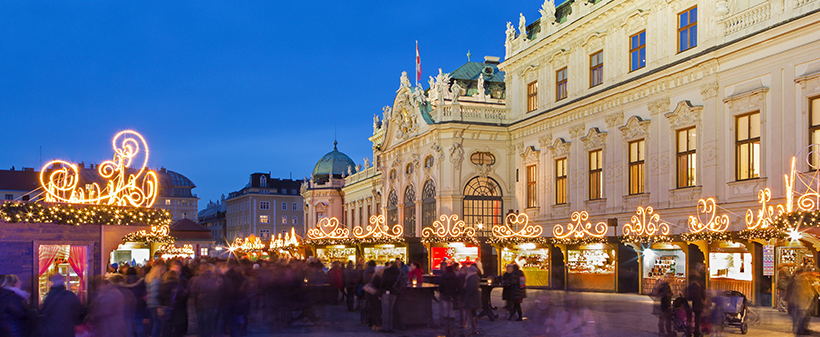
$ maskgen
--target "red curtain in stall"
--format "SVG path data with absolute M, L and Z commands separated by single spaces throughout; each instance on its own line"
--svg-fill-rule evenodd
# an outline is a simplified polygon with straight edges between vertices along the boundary
M 48 269 L 52 264 L 56 258 L 60 250 L 60 246 L 54 245 L 40 245 L 39 248 L 39 276 L 42 276 Z
M 85 272 L 87 268 L 87 256 L 86 247 L 82 246 L 70 246 L 70 252 L 68 261 L 71 267 L 78 276 L 79 278 L 78 294 L 82 294 L 84 289 L 84 280 Z

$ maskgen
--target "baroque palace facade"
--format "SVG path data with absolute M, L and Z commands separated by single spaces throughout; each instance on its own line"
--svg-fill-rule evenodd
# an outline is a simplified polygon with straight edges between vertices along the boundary
M 457 214 L 483 237 L 511 210 L 527 213 L 532 223 L 543 225 L 548 237 L 553 225 L 569 223 L 571 212 L 587 210 L 594 222 L 615 218 L 625 224 L 638 206 L 652 206 L 671 224 L 673 235 L 686 231 L 686 217 L 694 213 L 699 198 L 713 197 L 731 218 L 731 230 L 743 230 L 745 210 L 756 208 L 758 191 L 769 186 L 775 201 L 785 196 L 784 175 L 790 173 L 790 159 L 810 144 L 820 142 L 820 0 L 653 0 L 597 1 L 567 0 L 556 8 L 549 0 L 540 7 L 541 18 L 528 25 L 522 14 L 517 27 L 507 24 L 504 62 L 488 56 L 483 63 L 470 62 L 452 72 L 430 77 L 428 88 L 413 87 L 404 73 L 394 101 L 373 123 L 373 166 L 366 157 L 362 165 L 349 164 L 332 179 L 306 182 L 302 187 L 308 229 L 322 216 L 335 216 L 348 226 L 366 225 L 369 214 L 385 214 L 389 225 L 401 224 L 407 237 L 419 237 L 439 214 Z M 807 171 L 810 165 L 798 161 L 798 168 Z

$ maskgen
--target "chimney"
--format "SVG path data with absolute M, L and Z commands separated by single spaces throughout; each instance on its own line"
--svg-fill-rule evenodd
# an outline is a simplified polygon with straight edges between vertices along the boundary
M 84 162 L 81 162 L 77 164 L 78 168 L 80 169 L 84 169 L 85 167 L 85 166 Z
M 496 65 L 500 63 L 500 57 L 490 56 L 485 56 L 484 59 L 484 63 L 487 64 L 496 64 Z

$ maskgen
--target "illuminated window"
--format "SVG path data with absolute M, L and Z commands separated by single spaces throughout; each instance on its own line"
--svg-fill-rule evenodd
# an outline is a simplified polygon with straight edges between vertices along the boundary
M 169 199 L 165 199 L 165 204 L 166 206 L 170 206 L 171 204 L 171 200 Z
M 415 204 L 415 192 L 413 186 L 409 185 L 405 190 L 404 199 L 404 214 L 403 218 L 404 222 L 404 232 L 405 236 L 415 236 L 416 219 Z
M 480 165 L 493 165 L 495 162 L 495 158 L 491 153 L 487 152 L 476 152 L 472 154 L 470 159 L 473 164 Z
M 535 111 L 538 107 L 537 93 L 538 91 L 538 82 L 534 81 L 527 85 L 527 112 Z
M 281 205 L 281 209 L 283 210 L 287 210 L 287 202 L 282 202 Z
M 293 225 L 297 225 L 298 223 L 298 216 L 292 216 L 292 223 Z
M 260 215 L 259 219 L 260 223 L 264 224 L 268 224 L 269 222 L 269 216 L 267 215 Z
M 208 256 L 209 254 L 209 248 L 205 247 L 201 248 L 200 249 L 200 256 Z
M 645 156 L 644 154 L 645 140 L 637 140 L 639 141 L 629 142 L 629 194 L 631 195 L 644 193 L 645 167 Z
M 270 202 L 268 201 L 261 201 L 260 204 L 260 210 L 266 210 L 270 209 Z
M 427 180 L 423 186 L 422 197 L 422 227 L 426 227 L 431 226 L 436 219 L 436 201 L 435 197 L 436 193 L 435 186 L 432 180 Z
M 556 72 L 556 101 L 564 99 L 567 97 L 567 68 L 565 67 Z
M 736 117 L 736 164 L 737 168 L 736 175 L 736 180 L 741 180 L 758 178 L 760 173 L 760 134 L 761 128 L 759 112 L 755 112 Z
M 538 207 L 537 198 L 537 172 L 536 165 L 527 166 L 527 208 L 533 208 Z
M 464 189 L 463 210 L 465 224 L 469 227 L 475 228 L 479 236 L 484 236 L 489 235 L 493 226 L 503 224 L 503 198 L 502 191 L 500 186 L 494 179 L 487 177 L 475 177 L 468 182 Z
M 677 148 L 678 170 L 677 174 L 678 178 L 677 188 L 681 188 L 695 186 L 696 182 L 696 167 L 697 163 L 696 150 L 696 128 L 694 127 L 689 128 L 677 131 Z
M 187 219 L 187 212 L 183 212 L 182 214 L 182 218 L 185 219 Z
M 697 46 L 697 8 L 696 6 L 678 14 L 678 46 L 679 44 L 678 52 L 682 52 Z
M 642 31 L 630 37 L 630 71 L 632 71 L 645 67 L 646 63 L 646 31 Z
M 555 204 L 563 204 L 567 203 L 568 192 L 567 189 L 567 158 L 556 159 L 555 186 L 556 186 L 555 195 Z
M 600 51 L 590 55 L 590 87 L 594 87 L 603 83 L 603 51 Z
M 283 224 L 287 224 L 288 222 L 288 217 L 283 215 L 281 218 L 281 223 Z
M 602 172 L 603 168 L 602 159 L 602 150 L 600 149 L 589 152 L 589 200 L 601 199 L 603 195 L 602 191 L 603 187 L 603 177 Z
M 809 137 L 809 144 L 820 144 L 820 97 L 815 97 L 810 99 L 809 106 L 809 116 L 810 120 Z M 820 155 L 816 152 L 812 152 L 810 157 L 812 165 L 814 169 L 820 167 Z M 818 149 L 814 148 L 811 150 L 815 151 Z
M 263 229 L 259 231 L 259 238 L 262 240 L 268 240 L 270 237 L 270 230 L 266 229 Z

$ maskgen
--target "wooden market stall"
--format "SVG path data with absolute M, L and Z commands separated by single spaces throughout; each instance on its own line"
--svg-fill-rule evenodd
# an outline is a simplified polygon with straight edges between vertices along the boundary
M 466 227 L 464 221 L 458 219 L 458 215 L 440 215 L 439 220 L 434 221 L 431 227 L 426 227 L 422 229 L 422 242 L 427 250 L 429 259 L 430 273 L 439 275 L 443 272 L 441 268 L 442 261 L 455 261 L 462 265 L 468 265 L 473 264 L 480 259 L 480 254 L 479 243 L 475 236 L 476 232 L 474 228 Z
M 397 258 L 409 264 L 408 252 L 408 248 L 403 235 L 403 227 L 400 225 L 395 225 L 391 228 L 385 224 L 385 215 L 372 215 L 369 220 L 369 224 L 365 227 L 357 226 L 353 228 L 353 235 L 358 244 L 360 255 L 366 261 L 374 260 L 381 265 L 389 261 L 395 261 Z
M 284 233 L 286 234 L 279 233 L 277 237 L 271 241 L 268 249 L 271 254 L 275 255 L 279 258 L 292 259 L 304 259 L 305 255 L 301 238 L 295 233 L 295 228 L 292 226 L 290 233 Z
M 589 214 L 585 211 L 571 213 L 572 222 L 565 227 L 557 224 L 553 228 L 554 244 L 559 246 L 564 253 L 566 268 L 566 290 L 598 291 L 603 292 L 617 292 L 617 273 L 618 269 L 617 246 L 609 243 L 607 238 L 608 226 L 606 222 L 599 222 L 594 225 L 588 222 Z
M 310 248 L 313 256 L 325 264 L 335 261 L 346 263 L 350 261 L 356 262 L 357 258 L 357 251 L 356 240 L 350 237 L 350 230 L 343 225 L 340 224 L 337 218 L 334 217 L 330 218 L 322 218 L 315 228 L 307 230 L 307 239 L 304 243 Z
M 505 224 L 492 227 L 492 237 L 486 241 L 494 246 L 498 253 L 498 275 L 503 275 L 505 266 L 515 263 L 524 273 L 528 287 L 547 287 L 551 286 L 550 263 L 550 247 L 548 238 L 542 237 L 543 231 L 543 226 L 529 224 L 528 216 L 524 213 L 516 214 L 512 213 L 507 215 Z

